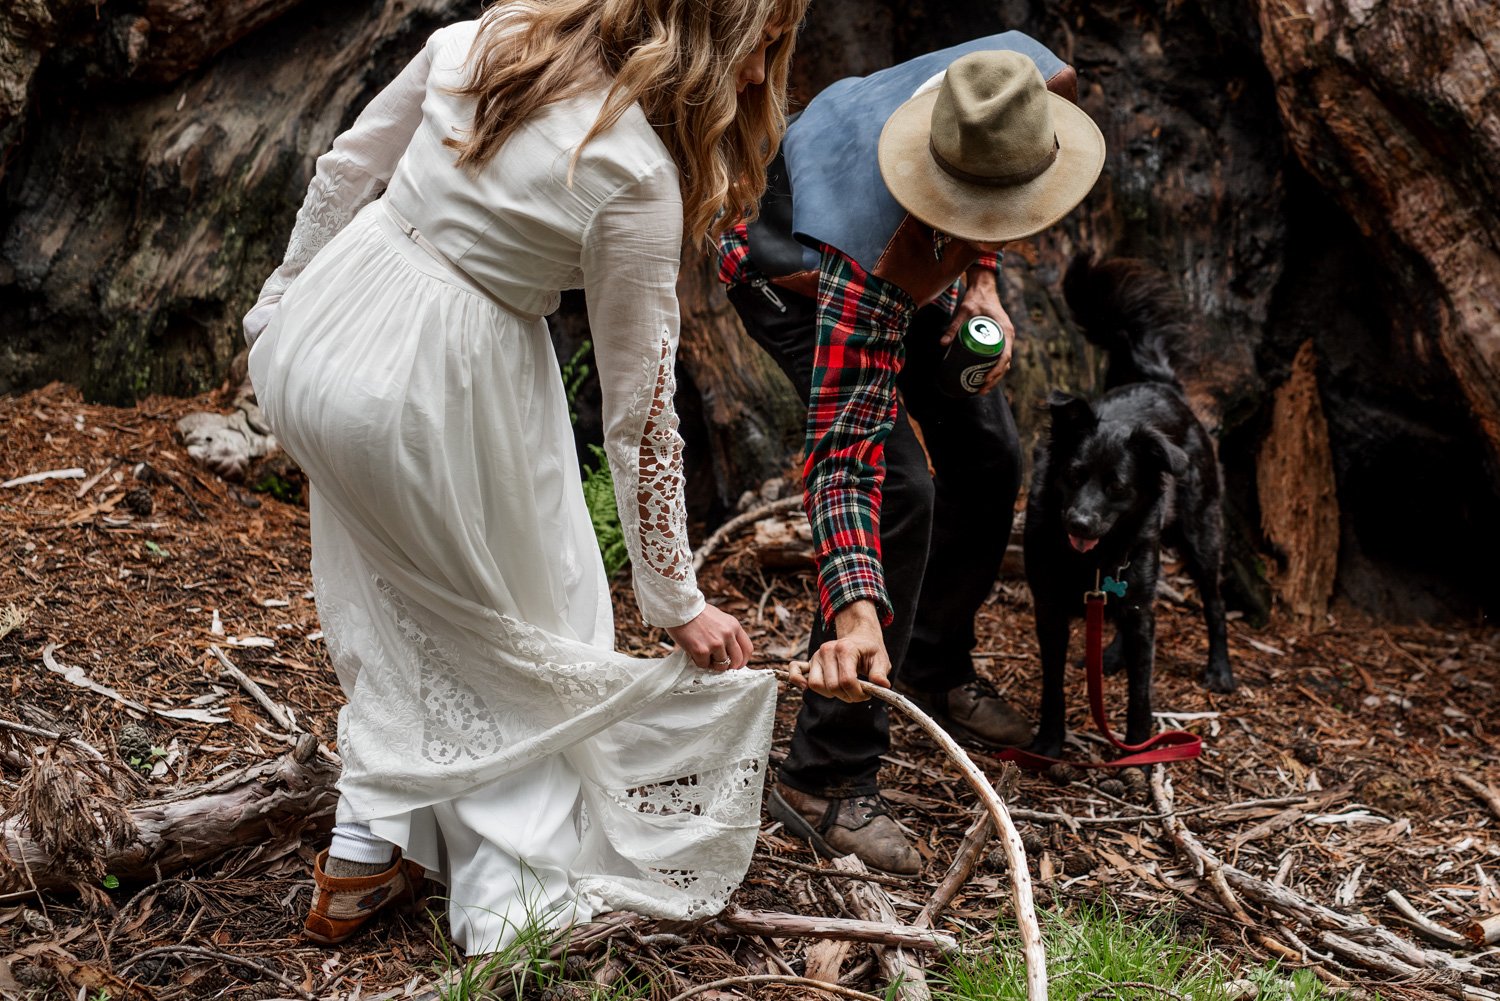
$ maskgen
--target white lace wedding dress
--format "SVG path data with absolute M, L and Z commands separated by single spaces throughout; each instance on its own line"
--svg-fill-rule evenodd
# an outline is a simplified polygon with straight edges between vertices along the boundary
M 687 544 L 677 423 L 672 403 L 682 205 L 674 163 L 637 106 L 586 147 L 570 181 L 568 161 L 597 116 L 604 92 L 552 105 L 526 123 L 478 175 L 457 170 L 443 140 L 469 126 L 473 105 L 455 94 L 478 23 L 445 27 L 319 161 L 285 259 L 246 322 L 253 382 L 264 414 L 312 483 L 313 576 L 325 637 L 348 702 L 339 719 L 341 822 L 364 823 L 447 884 L 453 939 L 469 953 L 495 950 L 530 919 L 556 925 L 614 908 L 685 920 L 715 914 L 744 875 L 754 843 L 774 699 L 774 678 L 762 672 L 705 673 L 677 653 L 655 661 L 615 653 L 609 592 L 583 498 L 563 385 L 543 316 L 557 307 L 561 288 L 584 287 L 603 395 L 606 447 L 642 612 L 652 625 L 675 626 L 703 610 Z M 440 253 L 432 254 L 409 235 L 410 225 Z

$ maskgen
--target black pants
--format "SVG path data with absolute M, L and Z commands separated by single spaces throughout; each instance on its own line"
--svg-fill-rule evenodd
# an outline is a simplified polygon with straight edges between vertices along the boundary
M 1007 544 L 1022 470 L 1015 422 L 1002 392 L 952 400 L 937 389 L 938 341 L 952 317 L 934 306 L 917 311 L 906 337 L 906 363 L 897 380 L 901 397 L 893 430 L 885 443 L 885 474 L 880 522 L 883 570 L 895 618 L 883 633 L 896 678 L 908 688 L 936 693 L 973 680 L 974 618 L 995 582 Z M 814 794 L 857 795 L 875 791 L 880 757 L 890 748 L 886 706 L 877 700 L 847 703 L 808 692 L 779 778 L 790 786 Z M 733 286 L 728 294 L 749 333 L 781 366 L 806 404 L 810 397 L 816 330 L 815 304 L 808 298 L 777 289 L 784 311 L 756 288 Z M 835 634 L 819 614 L 809 645 L 812 653 Z M 907 413 L 919 423 L 928 453 L 917 439 Z

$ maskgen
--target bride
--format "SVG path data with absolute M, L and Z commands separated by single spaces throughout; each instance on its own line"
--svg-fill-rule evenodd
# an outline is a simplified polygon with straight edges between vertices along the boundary
M 443 28 L 319 161 L 285 255 L 245 322 L 253 382 L 266 418 L 310 478 L 314 587 L 328 647 L 347 699 L 338 721 L 343 770 L 333 845 L 318 858 L 307 936 L 339 943 L 426 874 L 446 884 L 452 939 L 470 955 L 503 947 L 531 922 L 555 927 L 615 908 L 686 920 L 717 913 L 745 873 L 755 839 L 774 703 L 773 676 L 742 670 L 753 652 L 743 627 L 705 601 L 696 585 L 687 538 L 672 367 L 678 336 L 677 275 L 683 244 L 703 246 L 756 202 L 783 128 L 788 61 L 807 0 L 509 0 L 476 20 Z M 609 591 L 583 499 L 562 380 L 543 317 L 557 308 L 561 289 L 584 288 L 603 396 L 606 447 L 643 617 L 670 634 L 680 649 L 659 661 L 615 653 Z

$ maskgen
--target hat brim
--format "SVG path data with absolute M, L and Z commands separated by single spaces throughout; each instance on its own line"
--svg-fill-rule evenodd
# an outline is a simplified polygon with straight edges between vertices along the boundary
M 1066 99 L 1049 91 L 1059 151 L 1055 160 L 1040 176 L 1017 186 L 995 187 L 963 181 L 947 173 L 934 158 L 929 145 L 932 114 L 939 92 L 935 87 L 910 99 L 889 117 L 879 141 L 879 164 L 884 181 L 895 199 L 915 217 L 943 233 L 972 242 L 997 243 L 1022 239 L 1047 229 L 1072 211 L 1093 188 L 1106 158 L 1102 132 L 1086 113 Z

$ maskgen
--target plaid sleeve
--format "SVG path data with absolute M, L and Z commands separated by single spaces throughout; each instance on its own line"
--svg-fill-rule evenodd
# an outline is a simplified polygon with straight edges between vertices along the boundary
M 750 272 L 748 228 L 744 222 L 726 230 L 720 238 L 719 246 L 720 264 L 718 278 L 724 284 L 730 286 L 749 282 L 753 276 Z
M 893 428 L 896 412 L 896 378 L 904 359 L 903 337 L 915 306 L 899 287 L 867 274 L 856 262 L 832 248 L 823 247 L 817 301 L 816 347 L 807 428 L 807 459 L 804 471 L 805 503 L 818 560 L 821 609 L 826 619 L 856 600 L 873 600 L 884 625 L 890 623 L 892 610 L 883 575 L 879 537 L 881 490 L 885 471 L 884 443 Z

